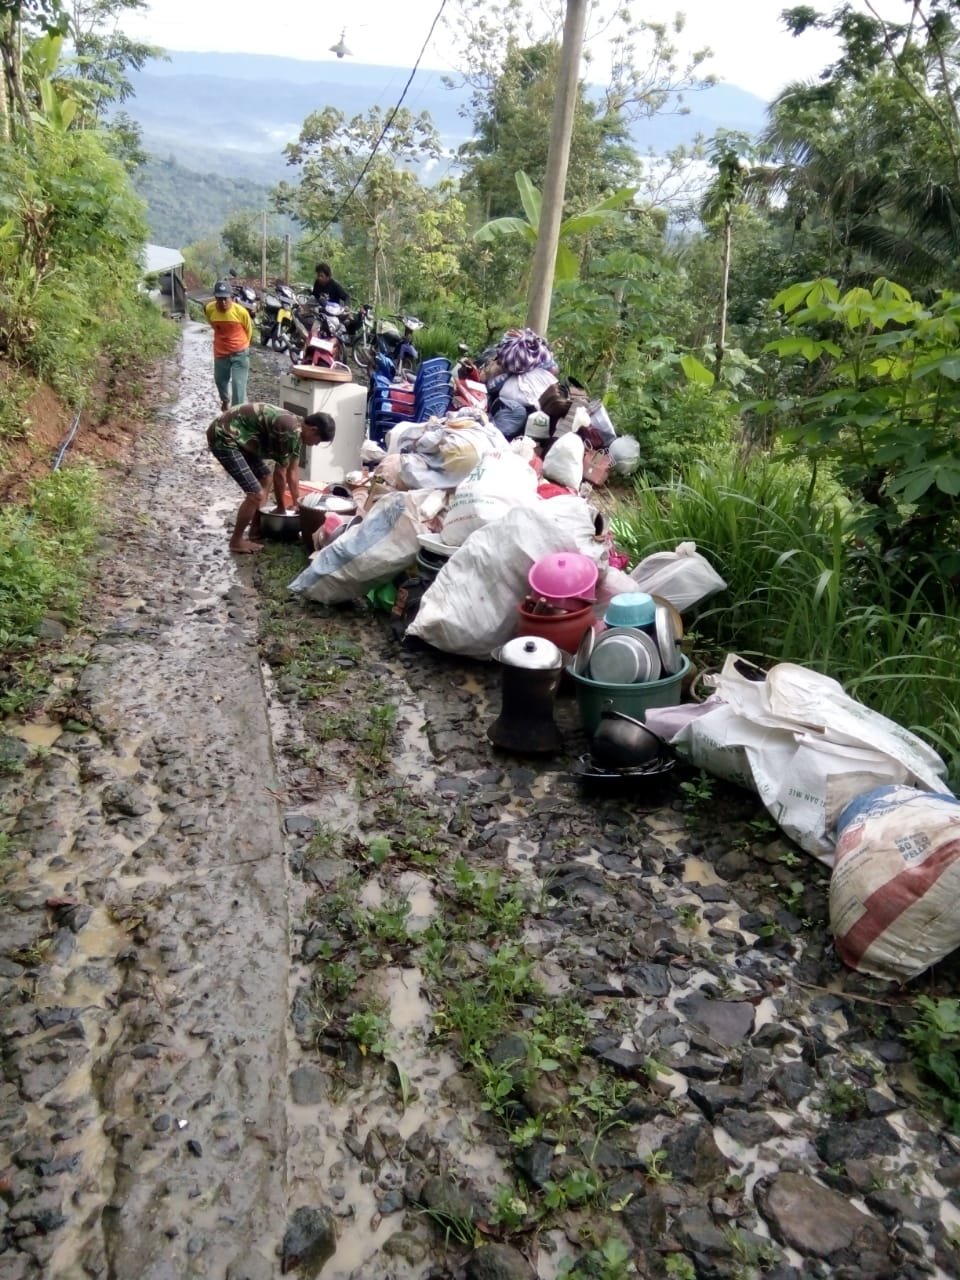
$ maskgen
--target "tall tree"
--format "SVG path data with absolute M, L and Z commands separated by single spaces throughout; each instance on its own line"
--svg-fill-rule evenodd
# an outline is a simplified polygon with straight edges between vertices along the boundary
M 881 17 L 870 0 L 864 7 L 846 3 L 827 15 L 804 5 L 784 12 L 786 24 L 798 36 L 811 29 L 831 30 L 841 41 L 841 55 L 815 85 L 790 85 L 773 104 L 765 141 L 769 165 L 754 172 L 750 183 L 783 192 L 798 231 L 810 221 L 824 220 L 833 228 L 836 253 L 830 267 L 842 282 L 857 274 L 858 259 L 913 282 L 956 280 L 960 245 L 960 116 L 957 105 L 960 41 L 954 0 L 908 0 L 906 22 L 891 22 Z
M 60 0 L 0 0 L 0 63 L 3 75 L 2 107 L 0 113 L 0 140 L 7 141 L 13 136 L 14 122 L 29 133 L 31 126 L 30 104 L 24 83 L 22 56 L 25 24 L 30 24 L 47 34 L 62 33 L 66 28 L 68 17 Z
M 324 256 L 339 242 L 350 251 L 363 274 L 363 288 L 376 304 L 383 298 L 394 300 L 397 255 L 415 240 L 417 216 L 429 198 L 413 169 L 441 159 L 440 139 L 427 112 L 415 115 L 402 107 L 387 118 L 379 107 L 348 120 L 341 111 L 329 106 L 308 115 L 297 141 L 285 147 L 288 163 L 299 171 L 299 184 L 281 183 L 274 194 L 276 208 L 297 218 L 308 231 L 307 242 L 317 245 L 317 256 Z
M 465 114 L 471 119 L 475 136 L 460 152 L 465 164 L 464 189 L 476 197 L 482 219 L 521 214 L 512 174 L 522 169 L 539 189 L 543 182 L 563 20 L 562 3 L 535 11 L 514 0 L 494 12 L 478 0 L 462 0 L 450 24 L 463 35 L 463 48 L 470 51 L 458 76 L 447 81 L 466 84 L 472 90 Z M 636 178 L 638 164 L 629 129 L 638 119 L 669 110 L 682 110 L 682 92 L 710 82 L 698 70 L 709 52 L 702 50 L 683 63 L 665 25 L 636 22 L 625 5 L 603 18 L 597 10 L 587 34 L 585 62 L 608 63 L 598 88 L 581 87 L 572 138 L 567 183 L 567 203 L 572 210 L 588 207 Z M 674 34 L 683 28 L 679 17 L 672 28 Z
M 732 249 L 734 214 L 743 197 L 746 166 L 740 155 L 748 142 L 744 135 L 721 133 L 714 140 L 710 158 L 716 169 L 716 175 L 705 196 L 701 212 L 704 222 L 709 226 L 713 224 L 719 227 L 721 242 L 720 284 L 718 304 L 715 349 L 715 385 L 719 387 L 723 359 L 725 351 L 728 310 L 728 297 Z
M 98 90 L 93 100 L 97 119 L 102 116 L 105 108 L 111 104 L 127 101 L 134 93 L 128 72 L 141 70 L 148 61 L 166 56 L 161 48 L 149 43 L 132 39 L 121 30 L 119 23 L 123 14 L 149 10 L 148 0 L 70 0 L 68 14 L 68 35 L 73 45 L 75 57 L 71 65 L 71 73 L 96 85 Z

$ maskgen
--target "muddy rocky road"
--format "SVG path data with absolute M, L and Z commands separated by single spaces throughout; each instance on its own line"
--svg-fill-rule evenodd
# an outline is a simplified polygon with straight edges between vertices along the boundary
M 0 743 L 0 815 L 7 853 L 0 867 L 0 987 L 4 1037 L 0 1111 L 0 1277 L 260 1280 L 286 1273 L 334 1280 L 709 1277 L 945 1277 L 958 1275 L 958 1147 L 923 1101 L 903 1036 L 910 997 L 840 970 L 826 941 L 824 876 L 765 824 L 751 798 L 679 772 L 659 794 L 586 794 L 568 772 L 583 747 L 570 700 L 558 703 L 570 755 L 543 765 L 498 754 L 483 734 L 499 703 L 493 669 L 398 647 L 384 618 L 361 606 L 322 611 L 287 598 L 286 584 L 303 563 L 300 549 L 272 543 L 258 558 L 231 559 L 224 534 L 238 495 L 202 447 L 214 400 L 206 332 L 188 324 L 164 408 L 120 486 L 122 513 L 104 546 L 86 628 L 54 656 L 58 691 L 47 717 L 5 727 Z M 275 370 L 265 357 L 250 390 L 272 399 Z

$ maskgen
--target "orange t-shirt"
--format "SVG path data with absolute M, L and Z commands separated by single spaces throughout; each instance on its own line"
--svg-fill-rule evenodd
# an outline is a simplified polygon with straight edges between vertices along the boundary
M 226 310 L 218 309 L 216 300 L 212 300 L 204 306 L 204 314 L 214 329 L 214 357 L 218 358 L 244 350 L 249 347 L 252 336 L 252 323 L 249 312 L 241 305 L 233 300 Z

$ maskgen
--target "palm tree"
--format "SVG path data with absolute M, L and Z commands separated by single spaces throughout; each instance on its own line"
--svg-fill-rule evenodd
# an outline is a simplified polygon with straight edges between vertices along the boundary
M 956 164 L 960 133 L 951 145 L 944 139 L 954 112 L 935 112 L 935 106 L 908 89 L 890 66 L 881 66 L 871 76 L 851 82 L 793 83 L 771 104 L 769 124 L 761 138 L 760 153 L 768 161 L 752 170 L 746 182 L 747 195 L 757 203 L 779 204 L 798 234 L 809 222 L 819 220 L 830 229 L 835 261 L 826 266 L 844 285 L 858 272 L 858 254 L 863 267 L 920 285 L 936 280 L 939 285 L 957 280 L 960 251 L 960 193 Z

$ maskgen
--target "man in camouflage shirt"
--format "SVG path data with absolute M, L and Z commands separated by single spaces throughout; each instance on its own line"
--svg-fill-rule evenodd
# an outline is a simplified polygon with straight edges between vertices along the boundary
M 335 435 L 335 421 L 329 413 L 319 412 L 301 419 L 277 406 L 264 403 L 247 403 L 227 410 L 212 422 L 207 432 L 207 442 L 212 454 L 245 492 L 229 543 L 232 552 L 248 553 L 260 550 L 263 545 L 247 535 L 258 529 L 260 509 L 268 503 L 272 477 L 279 506 L 283 507 L 284 486 L 288 489 L 295 504 L 299 496 L 299 461 L 302 445 L 309 447 L 331 442 Z M 275 473 L 267 461 L 277 464 Z

